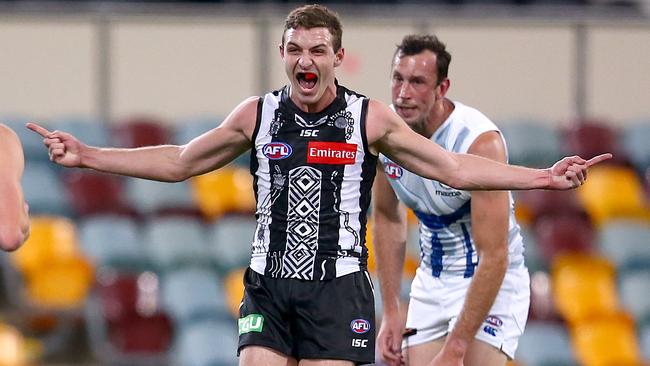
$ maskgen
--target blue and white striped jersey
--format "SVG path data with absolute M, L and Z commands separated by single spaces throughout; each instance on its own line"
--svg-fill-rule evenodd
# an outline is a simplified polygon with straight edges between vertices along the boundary
M 389 182 L 399 199 L 414 211 L 419 220 L 421 259 L 420 267 L 436 277 L 446 275 L 472 277 L 478 261 L 476 250 L 471 234 L 471 192 L 454 189 L 439 182 L 423 178 L 401 167 L 381 154 L 380 159 Z M 497 126 L 478 110 L 454 101 L 455 108 L 446 121 L 436 130 L 431 139 L 445 149 L 456 153 L 467 153 L 468 149 L 478 136 L 487 131 L 499 131 Z M 514 202 L 510 193 L 509 254 L 510 265 L 519 265 L 523 260 L 523 244 L 519 226 L 514 218 Z

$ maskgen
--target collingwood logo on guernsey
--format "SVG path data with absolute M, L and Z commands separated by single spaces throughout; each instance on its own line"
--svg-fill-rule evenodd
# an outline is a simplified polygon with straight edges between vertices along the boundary
M 317 142 L 313 141 L 308 143 L 307 152 L 307 163 L 320 164 L 354 164 L 356 160 L 357 149 L 357 145 L 355 144 L 332 142 Z

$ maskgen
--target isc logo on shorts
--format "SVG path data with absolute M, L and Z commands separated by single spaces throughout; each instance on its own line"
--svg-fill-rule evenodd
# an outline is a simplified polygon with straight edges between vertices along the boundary
M 308 143 L 307 152 L 307 163 L 318 164 L 354 164 L 356 160 L 357 145 L 355 144 L 332 142 L 320 142 L 312 141 Z
M 398 179 L 402 177 L 403 173 L 403 169 L 395 163 L 390 162 L 385 165 L 384 170 L 387 176 L 392 179 Z
M 292 154 L 292 149 L 290 145 L 283 142 L 271 142 L 264 145 L 262 149 L 263 154 L 269 159 L 274 160 L 279 160 L 284 159 L 288 157 Z
M 363 334 L 369 331 L 370 329 L 370 322 L 364 319 L 356 319 L 351 322 L 350 326 L 353 332 L 357 333 L 358 334 Z

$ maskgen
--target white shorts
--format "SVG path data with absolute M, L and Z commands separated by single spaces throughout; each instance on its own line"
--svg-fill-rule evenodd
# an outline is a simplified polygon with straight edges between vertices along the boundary
M 426 271 L 418 268 L 411 287 L 410 300 L 407 318 L 406 327 L 417 329 L 417 333 L 405 339 L 402 347 L 408 347 L 436 340 L 448 334 L 453 328 L 464 303 L 466 293 L 472 279 L 454 276 L 436 278 Z M 523 264 L 515 268 L 511 268 L 507 271 L 502 285 L 487 318 L 480 327 L 475 338 L 495 347 L 505 353 L 510 359 L 514 358 L 519 338 L 522 334 L 527 320 L 530 300 L 530 283 L 528 270 Z

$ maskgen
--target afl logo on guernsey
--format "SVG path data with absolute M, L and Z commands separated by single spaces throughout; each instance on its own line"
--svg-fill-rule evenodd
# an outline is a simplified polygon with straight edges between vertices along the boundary
M 387 176 L 392 179 L 398 179 L 402 177 L 403 173 L 403 169 L 395 163 L 390 162 L 385 165 L 384 170 Z
M 369 331 L 370 329 L 370 322 L 364 319 L 356 319 L 351 322 L 350 326 L 353 332 L 359 334 L 363 334 Z
M 284 159 L 288 157 L 292 154 L 292 150 L 291 146 L 285 143 L 281 142 L 271 142 L 264 145 L 262 149 L 263 154 L 269 159 L 274 160 L 279 160 Z

